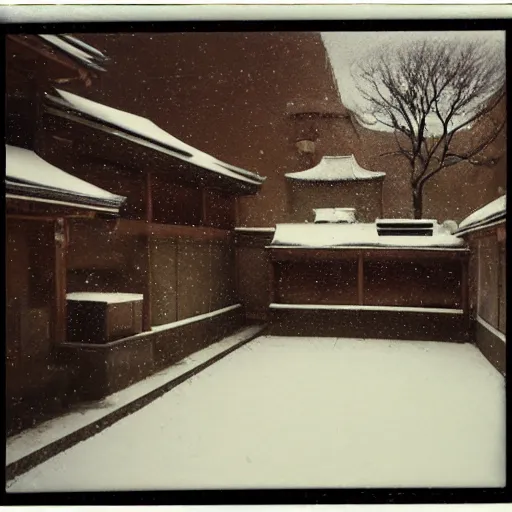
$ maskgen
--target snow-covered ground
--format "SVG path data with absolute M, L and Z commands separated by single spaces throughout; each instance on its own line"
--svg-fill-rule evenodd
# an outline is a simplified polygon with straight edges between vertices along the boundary
M 505 381 L 473 345 L 427 342 L 275 337 L 265 336 L 256 339 L 172 390 L 151 404 L 91 438 L 58 455 L 7 484 L 8 491 L 54 491 L 159 489 L 325 487 L 500 487 L 505 485 Z

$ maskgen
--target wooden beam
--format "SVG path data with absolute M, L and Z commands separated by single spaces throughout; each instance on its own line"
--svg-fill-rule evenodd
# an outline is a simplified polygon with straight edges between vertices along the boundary
M 240 271 L 239 267 L 240 263 L 240 252 L 239 254 L 240 249 L 236 237 L 233 237 L 234 243 L 232 244 L 234 252 L 234 265 L 235 289 L 237 300 L 239 300 L 240 296 Z
M 151 274 L 152 268 L 151 268 L 150 245 L 150 238 L 146 236 L 144 239 L 144 251 L 141 258 L 142 262 L 141 268 L 143 284 L 143 300 L 142 323 L 143 331 L 151 331 L 152 319 L 151 315 L 152 307 L 151 280 Z
M 361 251 L 358 255 L 358 304 L 363 306 L 364 302 L 364 261 L 363 254 Z
M 11 214 L 7 214 L 6 217 L 7 220 L 20 220 L 40 222 L 50 222 L 55 223 L 59 217 L 57 216 L 50 217 L 35 215 L 25 215 Z
M 269 259 L 268 262 L 268 284 L 269 300 L 269 304 L 275 302 L 276 293 L 275 286 L 275 267 L 276 263 L 273 261 Z
M 379 180 L 380 186 L 380 217 L 383 218 L 384 218 L 384 193 L 383 180 Z
M 201 192 L 202 205 L 201 208 L 202 208 L 201 215 L 201 221 L 203 226 L 207 226 L 209 218 L 207 204 L 208 206 L 207 195 L 207 189 L 202 187 Z
M 234 198 L 234 217 L 235 217 L 234 221 L 234 225 L 237 226 L 240 224 L 240 220 L 239 222 L 240 216 L 240 204 L 239 206 L 240 197 L 236 196 Z
M 145 187 L 145 219 L 146 223 L 151 224 L 153 221 L 153 202 L 152 181 L 152 177 L 151 172 L 148 171 L 146 174 Z
M 270 253 L 270 258 L 275 261 L 303 261 L 312 260 L 335 261 L 346 259 L 354 259 L 361 252 L 365 260 L 398 260 L 403 259 L 416 261 L 427 260 L 440 260 L 468 259 L 469 255 L 469 250 L 427 250 L 419 249 L 379 247 L 372 248 L 352 247 L 345 247 L 338 249 L 330 249 L 280 248 L 277 247 L 269 249 Z
M 506 301 L 505 304 L 505 311 L 503 310 L 502 303 L 502 298 L 504 294 L 506 300 L 506 280 L 503 279 L 503 272 L 504 270 L 502 262 L 502 256 L 506 256 L 505 251 L 506 253 L 505 239 L 500 240 L 500 238 L 498 235 L 498 259 L 497 263 L 498 273 L 498 292 L 497 297 L 498 301 L 497 308 L 498 313 L 497 326 L 499 331 L 501 324 L 501 320 L 504 314 L 506 319 Z
M 463 309 L 466 328 L 470 329 L 469 328 L 470 319 L 469 302 L 469 263 L 467 259 L 461 261 L 461 287 L 460 291 L 461 295 L 461 309 Z
M 179 251 L 180 243 L 179 239 L 176 243 L 175 262 L 175 321 L 180 320 L 179 313 Z
M 68 241 L 68 227 L 65 218 L 60 218 L 55 221 L 54 228 L 55 249 L 54 270 L 54 288 L 52 309 L 53 315 L 53 342 L 57 344 L 65 342 L 67 329 L 66 292 L 67 287 L 66 278 L 66 257 Z
M 145 221 L 126 219 L 120 219 L 118 229 L 119 234 L 135 236 L 150 236 L 158 238 L 187 238 L 195 240 L 228 240 L 230 235 L 230 230 L 224 230 L 216 228 L 188 226 L 167 224 L 149 223 Z

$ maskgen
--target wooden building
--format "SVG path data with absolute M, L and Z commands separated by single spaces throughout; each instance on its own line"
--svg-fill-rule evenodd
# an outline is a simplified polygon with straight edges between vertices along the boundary
M 8 429 L 13 432 L 76 400 L 99 399 L 152 373 L 234 331 L 244 323 L 244 312 L 236 293 L 235 257 L 232 230 L 235 224 L 237 196 L 256 193 L 264 180 L 259 175 L 223 162 L 175 138 L 148 119 L 98 103 L 63 89 L 80 79 L 83 91 L 92 90 L 101 67 L 97 62 L 108 62 L 104 55 L 74 38 L 63 36 L 15 36 L 9 42 L 7 54 L 8 186 L 7 246 L 8 304 Z
M 493 280 L 483 262 L 477 287 L 467 288 L 469 251 L 478 247 L 478 261 L 492 259 L 496 247 L 485 238 L 494 226 L 461 228 L 458 238 L 436 222 L 374 221 L 378 218 L 410 215 L 410 192 L 404 169 L 388 154 L 393 136 L 361 128 L 342 103 L 320 35 L 315 33 L 163 34 L 9 35 L 6 43 L 7 226 L 7 360 L 8 428 L 13 432 L 75 401 L 101 398 L 174 363 L 226 335 L 250 320 L 270 321 L 275 333 L 385 337 L 461 341 L 470 339 L 470 304 L 477 304 L 476 336 L 489 354 L 488 332 L 504 331 L 504 306 L 496 314 L 488 303 Z M 453 180 L 427 190 L 427 213 L 458 219 L 495 197 L 503 176 L 487 168 L 465 169 L 462 199 L 444 206 Z M 501 226 L 489 238 L 503 239 Z M 504 275 L 504 258 L 496 272 Z M 505 301 L 502 287 L 496 300 Z
M 45 102 L 43 123 L 46 133 L 54 137 L 45 146 L 45 157 L 65 168 L 76 166 L 78 176 L 126 196 L 126 203 L 117 222 L 80 220 L 71 224 L 67 271 L 67 289 L 75 311 L 83 316 L 69 330 L 70 337 L 57 350 L 59 361 L 70 369 L 73 386 L 78 398 L 100 398 L 169 365 L 232 332 L 244 323 L 244 313 L 236 293 L 235 259 L 232 232 L 234 225 L 236 196 L 256 193 L 263 180 L 260 176 L 220 161 L 184 143 L 161 129 L 149 120 L 57 89 Z M 93 311 L 102 311 L 103 322 L 92 328 L 88 320 Z M 120 312 L 119 293 L 125 304 Z M 71 140 L 72 144 L 63 144 L 61 140 Z
M 370 223 L 346 222 L 295 224 L 278 224 L 272 241 L 268 249 L 271 264 L 269 278 L 271 331 L 277 334 L 369 338 L 451 341 L 463 342 L 469 339 L 469 317 L 467 279 L 469 252 L 464 243 L 435 221 L 407 221 L 403 219 L 389 219 Z
M 469 282 L 470 286 L 470 306 L 471 310 L 473 334 L 476 344 L 489 361 L 502 373 L 506 373 L 506 194 L 474 212 L 461 223 L 456 235 L 465 240 L 471 251 L 471 258 Z
M 39 154 L 43 133 L 41 129 L 41 99 L 45 91 L 55 83 L 79 81 L 86 88 L 96 81 L 106 59 L 102 53 L 70 37 L 47 35 L 8 35 L 6 39 L 6 243 L 6 374 L 7 424 L 8 430 L 14 431 L 62 408 L 66 401 L 66 391 L 69 383 L 67 370 L 56 364 L 53 351 L 56 342 L 64 339 L 66 330 L 66 297 L 65 292 L 67 240 L 70 219 L 91 218 L 98 216 L 112 217 L 118 214 L 124 198 L 79 179 L 43 159 Z

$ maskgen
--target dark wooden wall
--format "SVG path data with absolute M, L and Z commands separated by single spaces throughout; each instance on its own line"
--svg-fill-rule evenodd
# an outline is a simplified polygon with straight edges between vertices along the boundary
M 154 325 L 160 325 L 221 309 L 237 302 L 235 290 L 234 251 L 229 243 L 216 241 L 204 242 L 175 239 L 152 239 L 151 244 L 151 259 L 152 269 L 151 276 L 152 316 Z
M 276 293 L 276 302 L 302 304 L 357 304 L 357 261 L 343 260 L 345 261 L 321 262 L 281 262 L 275 265 L 278 282 Z
M 269 278 L 270 264 L 268 250 L 264 248 L 272 241 L 273 233 L 244 234 L 238 233 L 236 236 L 236 249 L 237 287 L 239 299 L 244 306 L 248 318 L 259 320 L 266 320 L 268 316 L 268 308 L 270 301 L 271 287 Z
M 503 333 L 506 333 L 506 254 L 504 242 L 498 242 L 496 231 L 476 240 L 472 245 L 477 262 L 477 284 L 476 297 L 472 297 L 476 305 L 476 312 L 481 318 Z
M 459 262 L 439 261 L 372 261 L 364 261 L 364 305 L 385 306 L 457 308 L 461 308 L 461 268 Z M 358 277 L 358 266 L 356 260 L 342 260 L 338 261 L 326 261 L 280 262 L 275 265 L 278 282 L 276 301 L 281 303 L 302 304 L 325 304 L 358 305 L 357 281 Z
M 47 412 L 62 407 L 61 401 L 66 391 L 65 374 L 53 365 L 52 350 L 55 344 L 52 334 L 55 330 L 52 324 L 53 312 L 53 296 L 55 288 L 55 259 L 54 226 L 52 222 L 19 220 L 8 218 L 6 222 L 6 351 L 6 377 L 7 423 L 8 429 L 19 429 L 21 424 L 28 425 L 25 421 L 34 421 Z

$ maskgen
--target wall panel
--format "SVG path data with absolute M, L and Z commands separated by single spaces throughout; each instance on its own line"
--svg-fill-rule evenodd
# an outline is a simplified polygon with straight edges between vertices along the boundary
M 498 282 L 499 278 L 499 268 L 498 263 L 499 254 L 497 240 L 495 235 L 480 239 L 479 262 L 479 292 L 478 315 L 494 327 L 498 328 L 499 286 Z

